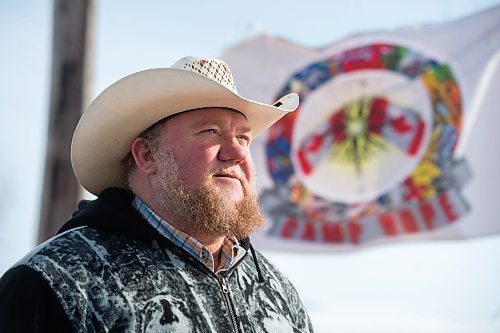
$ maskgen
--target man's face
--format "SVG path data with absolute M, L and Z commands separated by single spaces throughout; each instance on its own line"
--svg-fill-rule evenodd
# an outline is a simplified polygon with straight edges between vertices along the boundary
M 231 200 L 235 203 L 241 202 L 244 196 L 244 186 L 250 188 L 253 180 L 253 163 L 249 149 L 249 145 L 252 138 L 252 132 L 245 117 L 238 112 L 220 108 L 210 108 L 191 111 L 180 114 L 167 121 L 162 127 L 159 142 L 159 147 L 168 147 L 172 154 L 178 168 L 178 176 L 188 189 L 198 190 L 204 186 L 220 190 Z
M 252 183 L 252 162 L 249 150 L 251 134 L 245 117 L 236 112 L 225 109 L 215 108 L 186 112 L 167 121 L 162 127 L 157 148 L 152 152 L 156 167 L 156 172 L 151 178 L 152 189 L 162 216 L 188 234 L 197 234 L 221 236 L 233 235 L 241 239 L 249 235 L 261 227 L 264 221 Z

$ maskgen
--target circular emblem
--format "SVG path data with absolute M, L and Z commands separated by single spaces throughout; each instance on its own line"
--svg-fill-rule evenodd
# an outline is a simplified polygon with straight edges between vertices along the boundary
M 385 44 L 371 44 L 352 49 L 309 65 L 291 75 L 278 96 L 295 91 L 301 98 L 301 109 L 281 119 L 269 129 L 266 140 L 267 169 L 274 184 L 274 189 L 264 191 L 263 195 L 271 195 L 282 203 L 273 202 L 273 209 L 267 209 L 267 214 L 300 216 L 304 219 L 338 221 L 355 219 L 370 214 L 376 214 L 395 206 L 414 201 L 430 200 L 449 188 L 446 175 L 452 163 L 452 154 L 461 130 L 462 112 L 459 88 L 452 70 L 449 66 L 402 46 Z

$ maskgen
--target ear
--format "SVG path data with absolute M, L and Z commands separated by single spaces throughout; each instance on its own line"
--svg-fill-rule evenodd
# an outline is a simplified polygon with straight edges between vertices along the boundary
M 154 160 L 152 151 L 149 142 L 143 138 L 138 137 L 133 141 L 131 148 L 131 152 L 134 158 L 136 164 L 139 170 L 141 170 L 144 174 L 149 175 L 154 175 L 157 171 L 156 165 Z

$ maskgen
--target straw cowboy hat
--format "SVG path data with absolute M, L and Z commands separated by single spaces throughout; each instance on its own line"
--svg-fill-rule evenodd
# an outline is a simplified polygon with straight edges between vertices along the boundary
M 176 62 L 172 67 L 146 70 L 124 77 L 107 88 L 92 102 L 81 118 L 75 130 L 71 146 L 71 157 L 73 169 L 78 180 L 85 189 L 97 196 L 104 188 L 115 186 L 122 187 L 125 182 L 121 162 L 130 151 L 133 140 L 151 125 L 168 116 L 186 111 L 200 108 L 215 107 L 229 108 L 241 112 L 246 118 L 255 135 L 265 130 L 287 113 L 297 109 L 299 102 L 297 94 L 288 94 L 272 105 L 252 101 L 238 95 L 232 75 L 228 66 L 222 60 L 185 57 Z

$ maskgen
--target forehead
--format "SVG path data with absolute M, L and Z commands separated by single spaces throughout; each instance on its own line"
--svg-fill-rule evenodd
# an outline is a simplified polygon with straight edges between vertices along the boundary
M 167 121 L 166 124 L 171 126 L 183 126 L 192 127 L 210 124 L 233 128 L 246 131 L 251 131 L 246 117 L 238 111 L 226 108 L 204 108 L 184 112 L 177 115 Z

